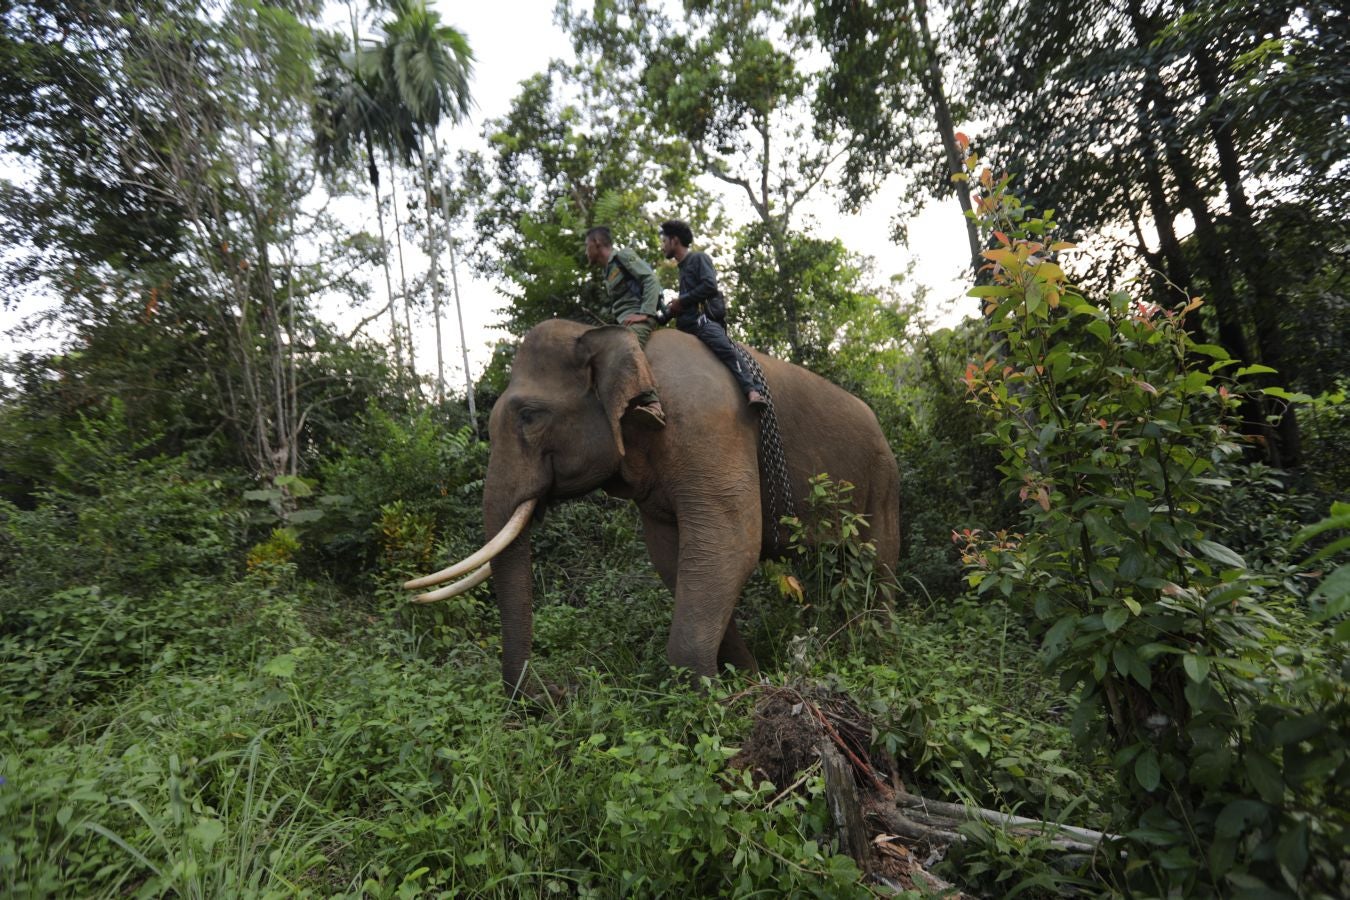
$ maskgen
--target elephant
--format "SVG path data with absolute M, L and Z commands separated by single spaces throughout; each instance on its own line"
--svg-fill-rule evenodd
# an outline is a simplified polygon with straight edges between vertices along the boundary
M 644 541 L 657 573 L 675 598 L 667 646 L 668 663 L 699 676 L 714 676 L 723 664 L 754 670 L 757 664 L 734 624 L 733 611 L 745 583 L 760 561 L 773 552 L 773 536 L 765 533 L 757 449 L 760 421 L 747 405 L 728 369 L 696 337 L 670 329 L 652 334 L 644 351 L 630 330 L 617 326 L 592 327 L 555 318 L 532 327 L 519 346 L 507 386 L 489 416 L 490 455 L 483 492 L 484 533 L 494 536 L 479 552 L 440 572 L 405 584 L 416 590 L 469 574 L 457 583 L 413 598 L 427 603 L 457 594 L 491 577 L 500 609 L 503 635 L 502 677 L 508 696 L 521 690 L 532 647 L 532 582 L 529 525 L 550 504 L 599 490 L 637 502 Z M 770 388 L 794 497 L 805 497 L 809 478 L 821 472 L 852 483 L 851 503 L 868 521 L 866 537 L 876 545 L 878 567 L 893 574 L 900 546 L 899 474 L 896 460 L 873 412 L 862 400 L 804 368 L 754 352 Z M 658 389 L 665 415 L 664 427 L 646 416 L 628 415 L 631 401 L 652 386 Z

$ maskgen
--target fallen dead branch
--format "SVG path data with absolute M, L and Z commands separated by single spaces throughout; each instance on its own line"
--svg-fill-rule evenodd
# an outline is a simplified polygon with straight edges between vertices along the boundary
M 986 822 L 1018 836 L 1047 838 L 1049 847 L 1063 854 L 1093 855 L 1102 842 L 1115 836 L 1092 830 L 922 797 L 903 790 L 893 766 L 883 758 L 881 773 L 869 750 L 871 723 L 847 696 L 820 688 L 804 689 L 758 685 L 737 694 L 735 700 L 759 692 L 752 731 L 732 765 L 758 772 L 780 788 L 772 804 L 800 787 L 817 764 L 822 767 L 826 788 L 826 797 L 841 852 L 847 853 L 874 882 L 946 892 L 955 888 L 926 871 L 911 848 L 924 847 L 928 864 L 941 857 L 947 847 L 969 840 L 959 826 L 972 821 Z M 894 787 L 886 783 L 883 773 L 896 781 Z

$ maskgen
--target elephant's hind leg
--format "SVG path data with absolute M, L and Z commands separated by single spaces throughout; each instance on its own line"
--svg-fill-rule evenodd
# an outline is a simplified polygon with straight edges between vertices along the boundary
M 718 651 L 717 661 L 719 668 L 730 665 L 738 669 L 754 673 L 758 672 L 757 663 L 737 628 L 733 614 L 728 624 Z

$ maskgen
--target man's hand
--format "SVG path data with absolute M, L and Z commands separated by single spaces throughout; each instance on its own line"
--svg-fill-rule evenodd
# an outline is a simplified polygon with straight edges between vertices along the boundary
M 649 317 L 643 314 L 631 314 L 623 320 L 621 324 L 625 326 L 629 326 L 642 323 L 648 321 Z
M 678 316 L 682 310 L 681 301 L 677 298 L 668 303 L 666 307 L 667 312 L 667 316 L 672 318 Z

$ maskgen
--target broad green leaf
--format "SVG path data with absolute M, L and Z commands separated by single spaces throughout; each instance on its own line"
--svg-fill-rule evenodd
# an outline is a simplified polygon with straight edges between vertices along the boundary
M 1241 556 L 1229 548 L 1216 542 L 1207 540 L 1197 540 L 1195 543 L 1197 548 L 1206 556 L 1213 560 L 1229 567 L 1243 569 L 1247 568 L 1245 562 Z
M 1161 773 L 1157 756 L 1153 748 L 1148 748 L 1136 758 L 1134 768 L 1135 777 L 1140 785 L 1146 792 L 1151 792 L 1159 786 Z
M 1350 512 L 1337 512 L 1336 505 L 1333 505 L 1332 515 L 1302 529 L 1295 535 L 1291 542 L 1291 547 L 1297 547 L 1311 538 L 1328 530 L 1339 530 L 1350 529 Z
M 1303 564 L 1305 567 L 1324 559 L 1337 556 L 1350 548 L 1350 533 L 1322 547 L 1311 556 L 1306 559 Z
M 1107 631 L 1113 633 L 1119 631 L 1129 618 L 1129 611 L 1122 606 L 1113 606 L 1103 614 L 1103 623 Z
M 1191 778 L 1198 784 L 1204 787 L 1215 788 L 1223 784 L 1228 777 L 1232 767 L 1233 755 L 1229 748 L 1224 747 L 1204 752 L 1194 757 L 1189 770 Z
M 1281 399 L 1287 400 L 1291 402 L 1310 402 L 1313 398 L 1308 394 L 1291 392 L 1285 389 L 1277 387 L 1268 387 L 1262 389 L 1262 393 Z
M 1269 366 L 1256 364 L 1239 368 L 1235 373 L 1235 377 L 1240 377 L 1257 374 L 1276 374 L 1277 370 Z
M 1061 618 L 1053 625 L 1045 635 L 1044 644 L 1050 647 L 1054 647 L 1064 642 L 1072 631 L 1077 621 L 1077 616 L 1069 615 Z
M 1215 821 L 1215 834 L 1222 838 L 1234 838 L 1241 834 L 1250 822 L 1263 821 L 1268 813 L 1268 806 L 1257 800 L 1244 798 L 1230 801 L 1218 815 Z
M 1122 512 L 1123 516 L 1128 527 L 1137 533 L 1144 531 L 1148 527 L 1150 516 L 1149 505 L 1137 497 L 1127 501 Z
M 1284 782 L 1279 770 L 1274 762 L 1263 754 L 1253 749 L 1248 749 L 1244 757 L 1244 767 L 1248 777 L 1260 797 L 1268 803 L 1275 804 L 1282 802 L 1284 794 Z
M 296 657 L 288 653 L 273 657 L 263 668 L 263 673 L 282 678 L 290 678 L 294 676 L 297 663 Z
M 1110 333 L 1111 331 L 1110 326 L 1106 320 L 1098 319 L 1091 322 L 1087 325 L 1086 330 L 1104 344 L 1109 345 L 1111 342 Z
M 1336 617 L 1350 608 L 1350 563 L 1341 566 L 1323 579 L 1309 597 L 1309 601 L 1321 599 L 1325 600 L 1325 606 L 1313 616 L 1315 621 L 1323 621 Z
M 988 738 L 972 730 L 966 730 L 962 736 L 964 741 L 982 757 L 987 757 L 991 749 L 991 745 Z
M 1223 360 L 1227 360 L 1231 358 L 1227 350 L 1220 346 L 1211 344 L 1193 344 L 1190 348 L 1193 352 L 1216 359 Z
M 209 852 L 216 842 L 224 835 L 225 829 L 224 824 L 215 818 L 201 817 L 189 832 L 190 837 L 200 844 L 204 851 Z
M 1002 285 L 979 285 L 969 290 L 966 296 L 979 298 L 984 297 L 995 297 L 1000 298 L 1009 296 L 1013 293 L 1010 287 Z
M 313 490 L 307 482 L 299 476 L 291 475 L 281 475 L 274 478 L 274 483 L 279 487 L 284 487 L 288 489 L 292 496 L 301 498 L 313 495 Z
M 1210 667 L 1209 660 L 1205 657 L 1195 654 L 1185 654 L 1182 659 L 1184 669 L 1189 678 L 1196 683 L 1203 682 L 1208 675 Z
M 1309 713 L 1304 715 L 1282 720 L 1273 729 L 1272 736 L 1275 743 L 1281 746 L 1302 742 L 1325 731 L 1328 723 L 1324 715 L 1320 713 Z
M 1293 827 L 1286 829 L 1277 841 L 1276 856 L 1282 867 L 1295 877 L 1300 876 L 1306 868 L 1308 860 L 1307 820 L 1300 820 Z

